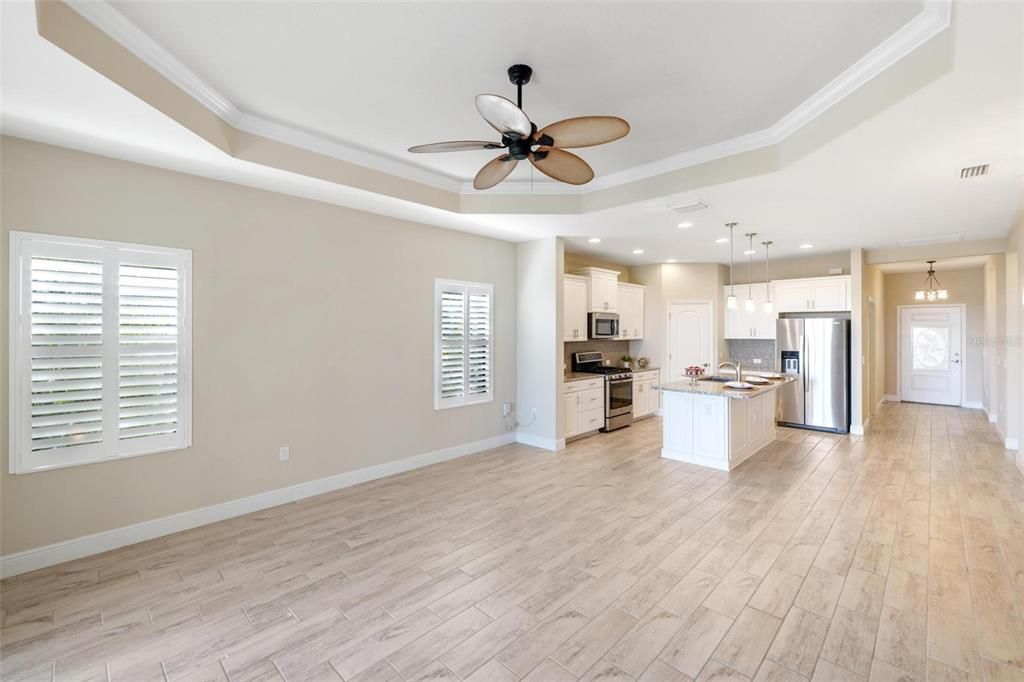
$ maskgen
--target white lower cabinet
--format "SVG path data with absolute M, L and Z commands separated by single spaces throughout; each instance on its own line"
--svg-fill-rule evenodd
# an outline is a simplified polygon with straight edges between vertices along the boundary
M 735 467 L 775 439 L 775 419 L 776 391 L 772 390 L 749 399 L 736 399 L 723 396 L 681 392 L 665 392 L 663 396 L 663 457 L 727 471 Z
M 604 378 L 568 382 L 564 384 L 564 437 L 568 438 L 581 434 L 596 430 L 604 426 Z
M 656 414 L 660 408 L 660 392 L 657 387 L 660 382 L 660 374 L 659 370 L 634 371 L 633 378 L 633 419 L 639 419 Z

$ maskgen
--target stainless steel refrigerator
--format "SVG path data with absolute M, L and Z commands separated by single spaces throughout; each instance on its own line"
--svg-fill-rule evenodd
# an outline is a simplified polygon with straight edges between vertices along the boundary
M 777 320 L 777 348 L 779 372 L 795 377 L 796 381 L 780 387 L 778 395 L 778 422 L 785 425 L 844 433 L 848 433 L 850 422 L 850 319 L 832 314 L 812 314 L 804 315 L 788 314 Z

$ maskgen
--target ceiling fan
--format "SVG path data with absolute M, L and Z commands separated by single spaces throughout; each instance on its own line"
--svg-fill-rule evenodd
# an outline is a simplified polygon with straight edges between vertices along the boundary
M 593 146 L 614 141 L 627 135 L 630 129 L 629 124 L 621 118 L 612 116 L 587 116 L 571 118 L 553 123 L 539 130 L 522 110 L 522 87 L 530 81 L 533 71 L 530 66 L 519 64 L 508 67 L 509 80 L 517 87 L 517 103 L 495 94 L 481 94 L 476 97 L 476 107 L 481 116 L 502 135 L 500 142 L 476 141 L 450 141 L 411 147 L 408 151 L 414 153 L 448 152 L 478 150 L 506 150 L 501 155 L 484 165 L 474 179 L 474 188 L 480 190 L 491 188 L 503 181 L 514 169 L 520 160 L 527 159 L 541 172 L 556 180 L 575 185 L 582 185 L 593 179 L 594 173 L 590 166 L 578 156 L 563 149 Z

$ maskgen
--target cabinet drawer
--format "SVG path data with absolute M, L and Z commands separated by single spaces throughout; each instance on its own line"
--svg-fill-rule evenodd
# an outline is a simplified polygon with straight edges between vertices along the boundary
M 595 379 L 591 379 L 581 380 L 574 383 L 578 386 L 578 390 L 581 391 L 597 388 L 604 389 L 604 378 L 597 378 Z
M 579 408 L 580 412 L 595 409 L 601 409 L 603 415 L 604 403 L 604 386 L 597 388 L 593 388 L 579 391 Z
M 645 371 L 634 372 L 634 382 L 638 381 L 657 380 L 659 376 L 659 370 L 649 370 Z
M 604 411 L 603 406 L 599 409 L 588 410 L 579 412 L 578 432 L 581 433 L 598 429 L 604 427 Z
M 579 384 L 582 382 L 576 381 L 568 381 L 564 383 L 564 394 L 574 393 L 579 390 Z

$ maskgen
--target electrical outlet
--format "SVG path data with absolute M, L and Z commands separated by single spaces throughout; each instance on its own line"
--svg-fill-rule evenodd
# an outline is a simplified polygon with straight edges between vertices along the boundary
M 762 364 L 762 359 L 760 358 L 753 358 L 752 361 L 753 364 L 758 365 Z
M 506 417 L 510 415 L 511 411 L 511 403 L 506 401 L 507 402 L 503 402 L 502 409 L 502 414 Z
M 283 462 L 284 461 L 288 461 L 290 457 L 290 452 L 288 446 L 284 446 L 279 449 L 279 460 Z

